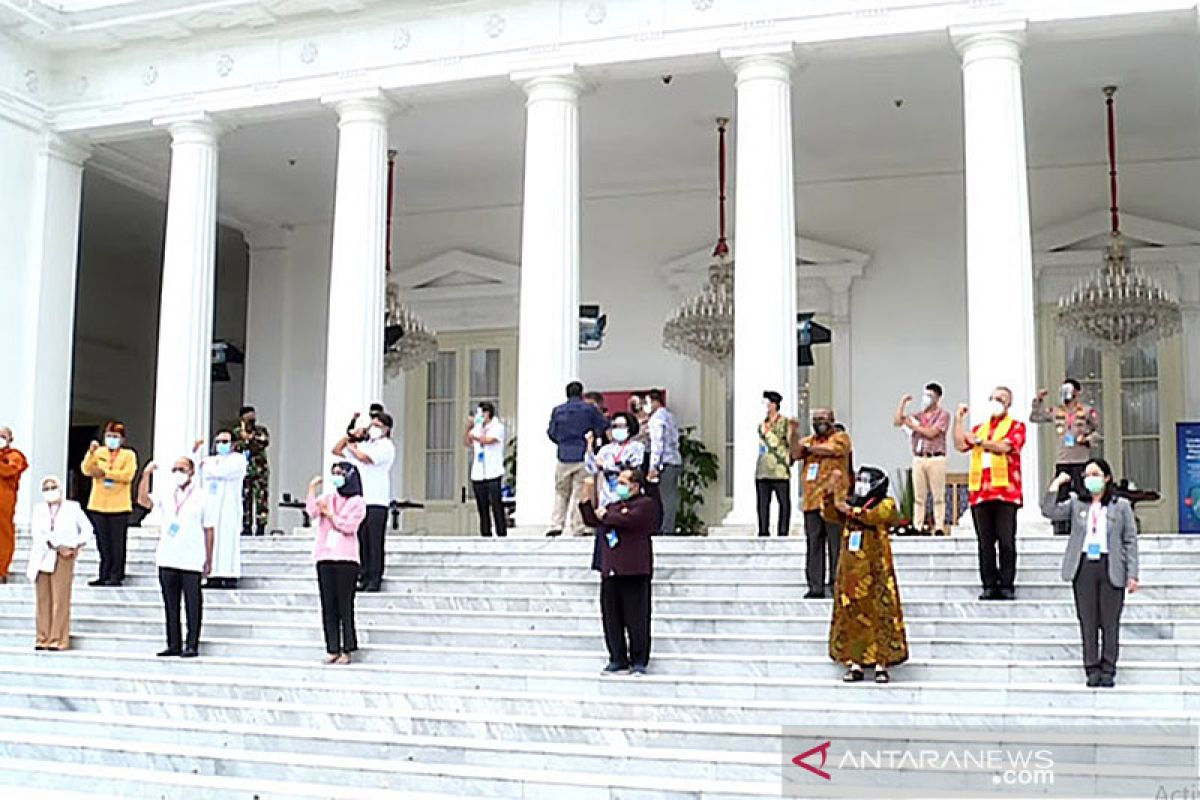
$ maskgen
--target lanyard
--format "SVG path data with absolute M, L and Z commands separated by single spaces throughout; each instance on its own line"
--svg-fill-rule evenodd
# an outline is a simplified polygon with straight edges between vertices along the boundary
M 194 484 L 188 488 L 182 499 L 178 498 L 179 493 L 176 489 L 175 510 L 175 519 L 178 520 L 182 508 L 186 503 L 194 490 Z
M 50 528 L 52 533 L 55 532 L 57 516 L 61 510 L 61 503 L 48 506 L 50 517 Z
M 1098 521 L 1102 508 L 1101 504 L 1093 503 L 1089 511 L 1090 534 L 1094 537 L 1098 535 Z

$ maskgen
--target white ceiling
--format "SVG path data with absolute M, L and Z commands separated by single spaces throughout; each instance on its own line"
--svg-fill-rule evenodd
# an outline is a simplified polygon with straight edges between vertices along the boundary
M 804 184 L 887 175 L 958 171 L 962 164 L 961 89 L 959 59 L 947 41 L 916 52 L 860 58 L 815 57 L 795 75 L 793 97 L 797 180 Z M 1137 36 L 1029 46 L 1026 56 L 1025 83 L 1029 155 L 1033 166 L 1104 163 L 1103 84 L 1118 83 L 1118 120 L 1123 161 L 1200 157 L 1200 40 L 1192 33 L 1158 33 Z M 656 77 L 622 78 L 599 76 L 582 102 L 583 191 L 590 195 L 686 188 L 708 190 L 715 182 L 715 116 L 733 112 L 733 80 L 727 69 L 715 63 L 707 71 L 676 75 L 668 86 Z M 397 201 L 400 212 L 520 203 L 524 119 L 523 96 L 514 86 L 470 96 L 409 101 L 392 123 L 390 141 L 400 153 Z M 322 110 L 305 117 L 250 124 L 228 133 L 221 145 L 221 212 L 248 225 L 300 223 L 330 218 L 332 207 L 337 125 L 332 111 Z M 146 179 L 161 192 L 165 185 L 169 150 L 164 136 L 103 145 L 99 160 Z

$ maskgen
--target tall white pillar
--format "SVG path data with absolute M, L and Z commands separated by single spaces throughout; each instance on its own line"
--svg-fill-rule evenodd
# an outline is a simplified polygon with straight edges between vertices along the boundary
M 735 472 L 733 506 L 724 524 L 737 527 L 755 524 L 756 504 L 753 479 L 758 449 L 756 429 L 762 418 L 762 392 L 771 388 L 784 396 L 784 413 L 795 414 L 797 402 L 795 215 L 791 115 L 791 74 L 794 64 L 790 46 L 763 51 L 724 54 L 736 73 L 736 117 L 735 253 L 734 468 Z
M 24 519 L 31 502 L 37 497 L 37 483 L 45 475 L 54 474 L 65 478 L 72 388 L 73 345 L 82 179 L 82 166 L 89 153 L 88 149 L 54 134 L 47 134 L 39 148 L 34 189 L 29 268 L 29 293 L 24 298 L 12 297 L 9 302 L 23 304 L 32 314 L 33 338 L 24 359 L 30 370 L 25 376 L 12 375 L 11 387 L 28 395 L 20 405 L 29 411 L 26 419 L 0 423 L 13 426 L 17 445 L 28 457 L 31 465 L 19 496 L 21 503 L 17 518 Z
M 205 114 L 155 122 L 168 128 L 171 136 L 171 158 L 162 275 L 155 397 L 153 459 L 164 468 L 180 455 L 190 453 L 196 438 L 208 438 L 211 415 L 211 353 L 213 330 L 217 225 L 218 125 Z
M 1013 416 L 1025 421 L 1036 389 L 1036 325 L 1021 67 L 1024 25 L 952 32 L 963 63 L 969 403 L 977 421 L 984 418 L 988 394 L 1000 384 L 1013 390 Z M 1024 501 L 1022 523 L 1040 522 L 1038 503 L 1043 488 L 1039 477 L 1038 436 L 1030 428 L 1022 454 Z
M 1180 270 L 1180 293 L 1179 298 L 1182 310 L 1183 320 L 1181 340 L 1184 351 L 1184 420 L 1200 420 L 1200 359 L 1194 351 L 1200 344 L 1200 273 L 1195 266 Z
M 386 211 L 388 119 L 393 104 L 380 92 L 329 101 L 337 111 L 339 132 L 330 272 L 325 390 L 323 454 L 343 435 L 352 412 L 365 412 L 371 402 L 382 401 L 383 369 L 383 337 L 386 279 Z
M 548 526 L 552 512 L 556 451 L 545 433 L 552 408 L 563 401 L 565 384 L 578 377 L 578 313 L 580 272 L 579 97 L 584 84 L 572 69 L 517 77 L 527 95 L 519 323 L 517 439 L 517 522 L 521 527 Z

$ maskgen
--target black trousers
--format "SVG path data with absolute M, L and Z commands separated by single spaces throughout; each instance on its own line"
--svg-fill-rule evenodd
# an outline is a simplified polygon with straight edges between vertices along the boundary
M 326 649 L 330 655 L 353 652 L 358 650 L 354 614 L 356 582 L 359 565 L 349 561 L 327 561 L 319 561 L 316 566 Z
M 828 558 L 830 587 L 836 577 L 840 550 L 841 524 L 824 520 L 819 511 L 804 511 L 807 554 L 806 559 L 806 576 L 809 590 L 813 592 L 826 592 L 826 555 Z
M 493 534 L 492 520 L 494 519 L 496 536 L 505 537 L 507 533 L 507 526 L 501 494 L 501 477 L 488 480 L 472 481 L 472 487 L 480 520 L 480 534 L 485 537 L 489 537 Z
M 651 576 L 647 575 L 609 576 L 601 579 L 600 600 L 604 631 L 610 662 L 625 667 L 644 667 L 648 664 L 651 645 Z
M 1082 498 L 1087 494 L 1083 483 L 1083 476 L 1086 462 L 1081 463 L 1055 463 L 1055 476 L 1061 473 L 1068 474 L 1071 478 L 1070 482 L 1059 487 L 1057 498 L 1060 502 L 1068 498 L 1070 492 L 1074 492 Z M 1053 526 L 1054 534 L 1065 536 L 1070 534 L 1071 523 L 1069 519 L 1064 521 L 1054 521 Z
M 167 646 L 170 650 L 181 650 L 184 645 L 180 621 L 181 598 L 186 609 L 187 627 L 186 650 L 198 650 L 202 620 L 202 606 L 201 575 L 200 571 L 189 571 L 166 567 L 159 567 L 159 580 L 164 602 Z
M 367 505 L 366 514 L 357 532 L 360 549 L 360 567 L 357 581 L 365 588 L 378 588 L 382 582 L 384 570 L 384 548 L 388 508 L 381 505 Z
M 771 497 L 773 493 L 779 505 L 779 513 L 777 531 L 779 536 L 787 536 L 789 531 L 791 514 L 790 481 L 786 479 L 756 479 L 758 530 L 758 536 L 769 536 L 769 522 Z
M 977 537 L 980 578 L 983 590 L 1014 590 L 1017 555 L 1015 538 L 1018 506 L 1013 503 L 996 500 L 977 503 L 971 510 Z
M 1125 597 L 1125 589 L 1112 586 L 1109 579 L 1107 554 L 1102 554 L 1098 561 L 1090 561 L 1083 553 L 1073 584 L 1074 598 L 1082 636 L 1084 668 L 1089 676 L 1097 673 L 1102 677 L 1111 678 L 1115 676 L 1119 649 L 1119 625 Z
M 125 580 L 127 530 L 130 516 L 130 512 L 120 512 L 114 513 L 89 511 L 88 516 L 93 526 L 100 559 L 98 578 L 103 581 L 118 582 Z

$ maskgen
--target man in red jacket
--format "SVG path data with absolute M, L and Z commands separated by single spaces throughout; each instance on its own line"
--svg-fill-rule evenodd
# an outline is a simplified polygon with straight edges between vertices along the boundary
M 651 637 L 651 580 L 653 569 L 652 536 L 658 524 L 658 504 L 643 493 L 645 478 L 640 470 L 628 469 L 620 472 L 616 490 L 620 501 L 600 509 L 594 505 L 591 492 L 585 490 L 586 501 L 579 505 L 585 525 L 602 529 L 606 540 L 601 546 L 600 572 L 601 578 L 600 601 L 609 662 L 602 672 L 612 674 L 628 671 L 634 675 L 645 675 L 650 653 Z

